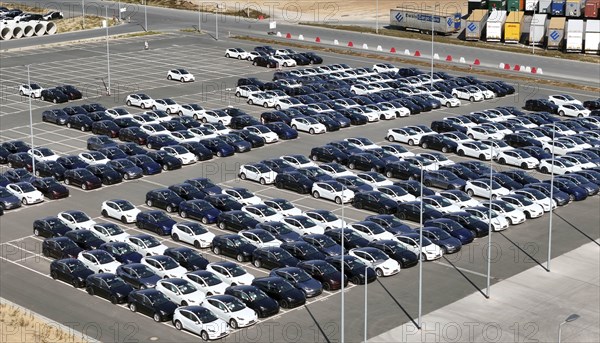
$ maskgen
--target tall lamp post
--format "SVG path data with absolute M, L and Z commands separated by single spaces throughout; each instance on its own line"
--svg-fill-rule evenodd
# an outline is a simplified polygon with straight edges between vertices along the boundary
M 418 310 L 418 329 L 421 330 L 422 324 L 422 277 L 423 253 L 423 238 L 422 234 L 423 226 L 423 173 L 424 167 L 421 163 L 420 178 L 420 217 L 419 221 L 420 225 L 419 230 L 419 279 Z
M 559 324 L 558 335 L 558 343 L 561 343 L 562 327 L 563 325 L 567 323 L 572 322 L 580 318 L 581 317 L 577 314 L 571 314 L 561 323 Z
M 220 6 L 218 3 L 215 9 L 215 38 L 217 41 L 219 40 L 218 35 L 218 15 Z
M 376 0 L 376 34 L 380 33 L 379 32 L 379 24 L 378 7 L 378 1 L 380 0 Z
M 549 198 L 550 206 L 549 220 L 548 235 L 548 249 L 547 264 L 546 268 L 549 273 L 550 271 L 551 252 L 552 244 L 552 232 L 553 228 L 552 224 L 553 214 L 553 199 L 554 177 L 554 173 L 555 151 L 555 134 L 556 130 L 555 123 L 553 123 L 552 142 L 553 142 L 551 151 L 552 155 L 551 160 L 551 165 L 550 196 L 550 200 Z
M 84 1 L 86 0 L 82 0 L 82 29 L 85 29 L 85 8 Z
M 202 22 L 201 17 L 201 1 L 199 1 L 198 8 L 198 30 L 200 33 L 202 32 L 201 23 Z
M 145 27 L 144 25 L 145 31 L 148 31 L 148 27 L 147 14 L 147 0 L 144 0 L 144 13 Z
M 433 82 L 434 62 L 434 17 L 436 5 L 434 3 L 433 11 L 431 15 L 431 70 L 430 81 L 430 85 L 433 86 Z
M 364 321 L 364 343 L 367 343 L 367 335 L 368 329 L 367 322 L 368 313 L 367 315 L 368 308 L 367 299 L 368 301 L 367 282 L 367 274 L 369 266 L 365 263 L 365 289 L 364 298 L 365 310 Z
M 345 319 L 344 312 L 344 297 L 345 289 L 344 285 L 345 281 L 344 272 L 344 266 L 345 268 L 344 260 L 345 232 L 346 228 L 344 227 L 342 228 L 341 247 L 341 271 L 342 269 L 341 278 L 341 309 L 340 332 L 340 342 L 344 343 L 344 317 Z M 345 221 L 344 211 L 345 207 L 344 198 L 344 194 L 345 186 L 342 189 L 341 218 L 343 224 Z
M 108 79 L 107 90 L 107 95 L 111 96 L 111 88 L 110 69 L 110 59 L 109 54 L 110 56 L 109 49 L 109 33 L 108 35 L 109 29 L 108 5 L 105 5 L 106 25 L 106 42 L 107 62 L 107 68 L 108 76 L 107 81 Z
M 491 225 L 492 217 L 492 194 L 493 186 L 492 188 L 493 176 L 493 166 L 492 166 L 494 150 L 494 146 L 491 144 L 490 149 L 491 156 L 490 160 L 489 191 L 490 192 L 488 202 L 489 200 L 488 217 L 488 240 L 487 263 L 487 277 L 486 284 L 487 282 L 486 294 L 486 298 L 490 299 L 490 289 L 491 267 L 491 253 L 492 223 Z
M 29 112 L 30 128 L 31 148 L 33 149 L 35 148 L 34 143 L 33 127 L 32 110 L 32 103 L 31 99 L 33 94 L 29 94 Z M 32 173 L 34 176 L 36 171 L 35 160 L 33 153 L 32 155 L 31 161 L 32 163 Z M 28 85 L 31 85 L 30 74 L 30 65 L 27 65 L 27 76 L 28 82 L 27 80 Z

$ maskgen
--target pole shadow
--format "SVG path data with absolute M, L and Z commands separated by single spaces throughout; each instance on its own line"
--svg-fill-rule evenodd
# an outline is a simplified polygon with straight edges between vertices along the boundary
M 571 227 L 580 233 L 594 243 L 599 246 L 600 246 L 600 243 L 596 242 L 596 240 L 575 226 L 570 222 L 560 215 L 555 212 L 554 213 L 553 215 L 558 217 L 561 219 Z
M 443 259 L 457 271 L 465 280 L 469 283 L 481 294 L 487 299 L 488 297 L 486 293 L 478 286 L 463 272 L 453 263 L 445 256 L 443 256 Z
M 305 308 L 311 318 L 320 332 L 323 336 L 325 340 L 325 342 L 330 343 L 331 343 L 330 339 L 329 338 L 321 326 L 319 322 L 314 316 L 308 306 L 304 305 Z
M 546 271 L 548 272 L 549 270 L 540 262 L 536 259 L 530 254 L 516 243 L 506 236 L 503 232 L 499 232 L 499 234 L 507 240 L 520 251 L 526 255 L 529 258 L 541 267 Z
M 390 292 L 386 287 L 378 278 L 377 280 L 376 280 L 389 296 L 402 311 L 406 316 L 413 324 L 415 327 L 420 328 L 417 322 L 416 321 L 406 310 L 400 303 Z

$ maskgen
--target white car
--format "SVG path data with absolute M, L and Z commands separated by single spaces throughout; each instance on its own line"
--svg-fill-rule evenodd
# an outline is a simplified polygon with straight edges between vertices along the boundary
M 160 110 L 164 111 L 169 114 L 175 114 L 179 113 L 180 109 L 180 105 L 178 104 L 173 100 L 169 98 L 164 98 L 166 99 L 158 99 L 154 100 L 154 104 L 152 108 L 154 110 Z
M 179 131 L 172 131 L 170 135 L 175 140 L 179 143 L 199 142 L 198 141 L 200 140 L 195 135 L 190 132 L 186 130 L 183 130 Z
M 446 166 L 455 164 L 455 162 L 447 158 L 446 155 L 440 153 L 434 152 L 430 153 L 426 152 L 427 153 L 419 153 L 418 157 L 419 156 L 434 163 L 438 166 Z
M 146 114 L 142 114 L 138 115 L 134 115 L 132 119 L 133 121 L 134 122 L 140 125 L 145 125 L 156 124 L 160 123 L 159 121 L 152 117 Z
M 146 111 L 141 114 L 143 114 L 147 115 L 155 121 L 160 122 L 158 123 L 169 121 L 173 119 L 170 114 L 163 110 L 155 110 L 151 111 Z
M 508 128 L 504 125 L 501 123 L 491 122 L 489 123 L 484 123 L 480 125 L 481 127 L 488 128 L 492 128 L 499 132 L 499 133 L 504 134 L 504 135 L 513 133 L 514 131 Z
M 254 219 L 260 222 L 277 221 L 281 221 L 285 217 L 274 209 L 266 205 L 262 204 L 258 204 L 256 205 L 249 205 L 243 206 L 241 210 L 248 214 Z
M 397 73 L 399 70 L 399 68 L 391 64 L 387 63 L 377 63 L 373 65 L 373 68 L 376 72 L 381 73 L 387 72 L 392 73 Z
M 43 147 L 39 147 L 41 148 L 33 148 L 28 150 L 27 153 L 31 156 L 38 162 L 56 161 L 60 156 L 52 151 L 51 149 Z
M 356 95 L 366 95 L 374 93 L 379 91 L 379 90 L 371 85 L 365 84 L 355 84 L 350 87 L 350 92 L 351 92 Z
M 106 114 L 113 119 L 126 118 L 132 118 L 133 116 L 131 113 L 124 108 L 119 107 L 117 108 L 109 109 L 105 110 L 105 114 Z
M 169 300 L 181 306 L 199 306 L 206 298 L 205 294 L 199 290 L 190 282 L 182 278 L 168 278 L 157 281 L 155 289 L 164 294 Z
M 555 140 L 557 141 L 550 141 L 542 142 L 542 148 L 548 153 L 558 155 L 564 155 L 568 153 L 577 151 L 581 150 L 574 144 L 570 142 Z
M 146 234 L 141 234 L 139 235 L 132 235 L 127 238 L 127 242 L 139 253 L 144 256 L 151 256 L 162 255 L 168 247 L 158 241 L 158 239 L 153 236 Z
M 469 119 L 467 117 L 461 116 L 457 116 L 455 117 L 444 117 L 443 120 L 459 125 L 466 127 L 477 126 L 477 124 L 473 122 Z
M 193 245 L 196 249 L 205 248 L 209 248 L 215 235 L 209 231 L 201 225 L 195 222 L 178 222 L 172 226 L 171 236 L 174 241 L 179 241 L 187 243 Z
M 195 119 L 196 121 L 203 113 L 204 115 L 205 110 L 203 107 L 198 104 L 194 103 L 189 103 L 191 104 L 184 104 L 180 106 L 180 109 L 178 113 L 180 116 L 191 117 Z
M 493 209 L 491 212 L 491 222 L 489 217 L 490 211 L 488 206 L 483 206 L 479 207 L 473 208 L 468 208 L 462 209 L 472 215 L 478 219 L 486 223 L 490 222 L 494 231 L 501 231 L 506 229 L 509 227 L 509 223 L 507 219 L 504 215 L 496 213 Z
M 492 159 L 491 148 L 477 141 L 471 142 L 458 142 L 457 153 L 460 156 L 467 156 L 477 158 L 481 160 L 488 160 Z
M 582 156 L 563 155 L 560 159 L 564 161 L 568 161 L 581 168 L 582 170 L 587 169 L 594 168 L 598 166 L 596 163 L 592 162 L 586 158 Z
M 392 259 L 386 254 L 382 251 L 376 248 L 370 247 L 364 248 L 354 248 L 349 251 L 349 255 L 353 256 L 357 258 L 366 264 L 370 267 L 374 269 L 378 277 L 395 275 L 400 272 L 400 264 L 396 260 Z
M 319 122 L 315 118 L 309 117 L 296 117 L 291 120 L 291 127 L 298 131 L 307 132 L 312 135 L 312 134 L 316 134 L 325 133 L 326 129 L 325 125 Z
M 313 220 L 307 216 L 301 215 L 295 215 L 291 216 L 287 216 L 281 221 L 288 225 L 290 229 L 301 235 L 314 234 L 324 234 L 324 229 Z
M 423 197 L 423 203 L 431 206 L 440 212 L 445 213 L 449 213 L 461 211 L 461 207 L 446 198 L 442 196 L 436 195 L 432 195 L 434 196 L 429 196 Z
M 564 104 L 559 106 L 558 110 L 558 114 L 561 116 L 582 117 L 589 117 L 591 112 L 590 110 L 583 107 L 582 105 L 578 104 Z
M 181 278 L 187 271 L 184 267 L 180 266 L 172 257 L 163 255 L 155 255 L 151 256 L 146 256 L 141 259 L 141 263 L 149 267 L 154 273 L 158 275 L 162 278 Z
M 580 150 L 591 149 L 592 145 L 582 140 L 578 137 L 572 137 L 562 136 L 564 137 L 559 137 L 556 141 L 564 143 L 570 146 L 572 146 L 571 145 L 575 147 L 575 149 Z
M 370 171 L 359 173 L 355 175 L 364 182 L 373 187 L 389 186 L 393 185 L 393 182 L 381 174 L 376 172 Z
M 282 159 L 287 162 L 292 166 L 299 169 L 302 168 L 313 167 L 317 167 L 318 165 L 314 162 L 308 159 L 306 156 L 298 154 L 294 155 L 287 155 L 281 156 L 281 160 Z
M 353 100 L 348 98 L 349 99 L 338 99 L 334 100 L 335 103 L 345 108 L 351 108 L 360 107 L 360 105 Z
M 154 100 L 150 97 L 147 95 L 143 93 L 139 93 L 135 94 L 131 94 L 126 97 L 125 101 L 126 105 L 131 106 L 139 107 L 143 109 L 150 108 L 154 107 Z
M 344 166 L 338 163 L 333 162 L 331 163 L 327 163 L 317 166 L 327 174 L 335 178 L 343 176 L 355 176 L 355 174 L 351 171 L 347 170 Z
M 274 237 L 271 233 L 265 230 L 261 229 L 253 229 L 249 230 L 243 230 L 238 233 L 241 236 L 245 238 L 253 245 L 258 248 L 271 247 L 279 247 L 282 242 Z
M 517 208 L 511 204 L 505 201 L 496 199 L 498 200 L 493 200 L 491 206 L 493 211 L 494 211 L 505 216 L 508 221 L 510 225 L 517 225 L 522 223 L 526 220 L 526 216 L 523 210 Z
M 149 135 L 157 135 L 166 134 L 170 136 L 170 131 L 160 124 L 145 124 L 140 126 L 140 130 L 148 134 Z
M 228 48 L 225 53 L 225 57 L 230 58 L 235 58 L 241 60 L 243 59 L 248 61 L 250 54 L 243 49 L 241 48 Z
M 408 151 L 404 146 L 397 144 L 390 144 L 388 145 L 382 145 L 381 148 L 386 152 L 401 159 L 405 157 L 415 156 L 415 153 Z
M 87 151 L 79 154 L 79 158 L 89 165 L 100 165 L 107 164 L 110 160 L 105 155 L 100 152 L 96 151 Z
M 264 200 L 264 204 L 274 209 L 279 212 L 285 216 L 294 216 L 302 214 L 302 210 L 296 207 L 290 202 L 284 199 L 280 198 L 274 198 L 276 199 Z
M 120 227 L 116 224 L 112 223 L 99 223 L 94 225 L 90 229 L 90 231 L 94 232 L 97 236 L 105 242 L 127 242 L 127 239 L 130 235 L 127 233 Z
M 183 307 L 175 309 L 172 320 L 174 327 L 179 330 L 186 330 L 199 336 L 204 341 L 215 340 L 223 338 L 229 335 L 230 331 L 228 326 L 229 324 L 218 317 L 208 309 L 198 306 L 196 307 Z
M 552 165 L 552 159 L 542 159 L 538 166 L 538 170 L 543 173 L 548 174 L 552 173 L 560 175 L 581 171 L 582 169 L 580 166 L 576 165 L 570 161 L 559 158 L 555 158 L 553 168 Z
M 281 56 L 272 56 L 272 59 L 276 61 L 278 64 L 279 65 L 283 67 L 293 67 L 297 65 L 297 63 L 295 60 L 288 56 L 284 55 L 279 55 Z
M 376 190 L 386 195 L 394 200 L 398 202 L 405 202 L 417 200 L 415 196 L 409 193 L 401 187 L 394 185 L 389 186 L 381 186 L 376 188 Z
M 218 134 L 206 127 L 196 127 L 192 128 L 189 128 L 187 131 L 193 135 L 199 140 L 214 138 L 218 136 Z
M 467 136 L 471 139 L 479 140 L 492 139 L 501 140 L 505 135 L 501 133 L 495 129 L 491 127 L 475 126 L 473 127 L 467 127 Z
M 89 229 L 97 223 L 90 218 L 87 214 L 81 211 L 73 210 L 68 211 L 60 212 L 57 216 L 61 221 L 71 229 L 75 230 L 78 229 Z
M 276 49 L 275 53 L 273 54 L 276 56 L 280 56 L 293 54 L 297 53 L 294 50 L 290 49 Z
M 277 110 L 283 110 L 295 107 L 304 106 L 304 104 L 297 99 L 295 98 L 282 98 L 276 100 L 274 108 Z
M 377 104 L 367 104 L 365 107 L 374 111 L 379 116 L 381 120 L 388 120 L 395 119 L 397 116 L 396 112 L 397 112 L 395 108 L 389 106 L 387 107 Z M 407 116 L 409 115 L 405 112 L 403 116 Z
M 231 295 L 219 295 L 208 297 L 202 305 L 209 310 L 222 320 L 228 323 L 231 328 L 235 330 L 236 329 L 250 326 L 258 322 L 258 316 L 256 312 L 248 307 L 239 299 Z
M 78 254 L 77 259 L 81 261 L 86 267 L 90 269 L 95 273 L 111 273 L 115 274 L 117 269 L 121 264 L 109 253 L 103 250 L 85 250 L 87 251 L 82 251 Z
M 345 138 L 344 141 L 348 142 L 355 145 L 358 148 L 364 151 L 367 151 L 373 149 L 377 149 L 381 147 L 370 140 L 368 138 L 360 137 L 351 137 L 349 138 Z
M 247 180 L 246 179 L 258 182 L 263 185 L 274 183 L 277 175 L 278 174 L 266 165 L 261 163 L 257 163 L 255 164 L 249 164 L 241 165 L 239 170 L 238 177 L 243 180 Z
M 461 101 L 458 99 L 453 97 L 450 94 L 442 92 L 437 92 L 439 93 L 431 93 L 430 95 L 441 103 L 441 105 L 448 107 L 458 107 L 461 105 Z
M 570 104 L 575 104 L 582 105 L 582 102 L 567 94 L 560 94 L 556 95 L 552 95 L 548 96 L 548 100 L 552 103 L 561 106 L 559 105 Z
M 20 182 L 16 183 L 13 183 L 6 185 L 6 190 L 15 196 L 20 200 L 22 204 L 27 205 L 43 202 L 44 200 L 44 195 L 34 187 L 31 183 L 27 182 Z
M 275 106 L 277 99 L 264 93 L 265 92 L 261 92 L 259 93 L 253 93 L 249 94 L 247 101 L 248 104 L 253 105 L 261 106 L 265 108 L 272 108 Z
M 103 202 L 101 206 L 101 214 L 105 217 L 110 217 L 119 220 L 123 223 L 135 223 L 137 216 L 141 211 L 129 201 L 120 199 L 115 199 L 109 200 Z
M 477 102 L 482 101 L 484 100 L 484 96 L 481 91 L 472 90 L 462 87 L 457 87 L 459 88 L 454 88 L 452 91 L 452 96 L 453 96 L 459 99 L 468 100 L 472 102 L 477 101 Z
M 490 198 L 494 199 L 497 197 L 506 195 L 510 193 L 510 190 L 502 186 L 495 181 L 491 182 L 492 187 L 490 191 L 490 184 L 489 180 L 485 179 L 478 179 L 476 180 L 470 180 L 466 181 L 465 192 L 470 196 L 477 196 L 488 199 Z
M 380 117 L 378 113 L 374 110 L 373 109 L 362 106 L 360 107 L 356 107 L 351 110 L 366 117 L 368 122 L 376 122 L 380 120 Z
M 262 91 L 258 86 L 254 85 L 243 85 L 241 86 L 237 86 L 235 92 L 235 96 L 238 97 L 247 98 L 252 94 L 262 92 Z
M 381 240 L 393 239 L 394 237 L 392 233 L 386 230 L 380 225 L 374 222 L 370 221 L 363 221 L 359 222 L 355 222 L 348 227 L 354 230 L 362 237 L 368 240 L 368 241 Z
M 198 270 L 189 272 L 184 275 L 183 278 L 191 282 L 197 288 L 203 292 L 208 296 L 222 294 L 224 294 L 226 289 L 229 285 L 225 283 L 220 279 L 213 273 L 205 270 Z
M 525 169 L 530 169 L 535 168 L 540 164 L 539 160 L 533 157 L 525 151 L 518 149 L 513 150 L 499 151 L 495 156 L 495 160 L 497 160 L 499 164 L 516 166 Z
M 204 123 L 213 123 L 225 125 L 229 125 L 231 121 L 232 117 L 227 114 L 226 112 L 219 110 L 207 110 L 197 118 L 195 119 L 198 119 Z
M 346 188 L 345 186 L 338 182 L 333 180 L 326 180 L 313 183 L 311 193 L 314 198 L 322 198 L 334 201 L 338 204 L 346 203 L 350 203 L 354 198 L 354 192 Z
M 27 96 L 35 98 L 39 98 L 41 97 L 41 93 L 43 89 L 40 85 L 33 83 L 31 84 L 24 84 L 19 87 L 19 94 L 22 96 Z
M 422 237 L 422 246 L 419 245 L 420 235 L 417 233 L 410 233 L 406 234 L 402 234 L 395 236 L 395 239 L 405 246 L 408 250 L 422 257 L 423 260 L 430 261 L 438 259 L 443 256 L 443 251 L 441 247 L 433 243 L 426 237 Z
M 257 52 L 255 51 L 250 51 L 249 53 L 248 51 L 248 56 L 247 60 L 252 61 L 253 61 L 258 57 L 262 57 L 266 56 L 266 54 Z
M 239 202 L 244 205 L 257 205 L 263 203 L 261 199 L 245 188 L 235 187 L 236 188 L 223 189 L 221 193 L 229 195 Z
M 309 210 L 304 213 L 304 215 L 312 219 L 316 223 L 322 227 L 326 231 L 333 228 L 343 228 L 347 226 L 347 223 L 343 220 L 339 218 L 334 214 L 330 211 L 324 210 Z
M 179 145 L 172 146 L 166 146 L 159 149 L 166 152 L 170 155 L 178 159 L 185 165 L 192 164 L 198 161 L 198 159 L 196 155 L 188 150 L 184 147 Z
M 395 117 L 405 117 L 410 116 L 411 113 L 409 109 L 396 102 L 385 102 L 381 103 L 377 103 L 378 107 L 384 110 L 392 112 L 395 114 Z
M 254 276 L 246 271 L 244 268 L 233 262 L 224 261 L 218 262 L 209 263 L 206 268 L 207 271 L 211 272 L 219 278 L 223 282 L 230 286 L 241 285 L 250 285 L 254 279 Z
M 538 190 L 529 188 L 524 188 L 522 189 L 514 190 L 511 192 L 518 195 L 522 195 L 524 196 L 533 202 L 542 206 L 544 211 L 544 212 L 548 212 L 552 209 L 557 207 L 557 204 L 555 200 L 550 198 L 543 193 Z
M 277 134 L 267 127 L 263 125 L 252 125 L 250 126 L 246 126 L 244 129 L 262 138 L 267 144 L 274 143 L 280 140 Z
M 411 146 L 418 145 L 420 144 L 420 140 L 424 135 L 417 132 L 409 128 L 394 128 L 388 130 L 386 137 L 387 141 L 394 142 L 396 141 L 409 144 Z
M 170 80 L 177 80 L 181 82 L 191 82 L 195 81 L 195 79 L 194 75 L 188 72 L 187 70 L 183 69 L 173 69 L 168 71 L 167 75 L 167 79 Z
M 495 98 L 495 93 L 482 86 L 476 85 L 473 85 L 466 87 L 472 92 L 480 91 L 483 95 L 485 100 L 491 99 Z
M 481 202 L 471 197 L 466 193 L 460 190 L 449 190 L 445 191 L 440 191 L 439 195 L 449 200 L 461 208 L 468 207 L 473 207 L 480 206 Z
M 527 218 L 536 218 L 540 217 L 544 214 L 544 210 L 543 206 L 532 201 L 528 198 L 522 195 L 516 194 L 510 194 L 499 199 L 510 204 L 524 213 Z

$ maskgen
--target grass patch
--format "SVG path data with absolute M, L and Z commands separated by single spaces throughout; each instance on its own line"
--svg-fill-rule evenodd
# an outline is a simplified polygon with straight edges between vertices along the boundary
M 397 55 L 387 55 L 368 52 L 364 52 L 348 49 L 298 43 L 274 39 L 270 39 L 246 36 L 234 36 L 233 38 L 273 45 L 283 45 L 303 49 L 356 56 L 366 58 L 376 59 L 382 61 L 401 63 L 413 66 L 419 66 L 429 68 L 431 65 L 429 61 L 420 61 L 413 59 L 403 58 Z M 434 63 L 434 68 L 442 70 L 455 71 L 475 75 L 520 81 L 531 83 L 548 85 L 558 87 L 577 89 L 596 93 L 600 93 L 600 87 L 581 85 L 569 82 L 535 78 L 531 76 L 480 69 L 475 66 L 470 70 L 468 66 L 452 65 L 441 63 Z
M 201 3 L 199 8 L 197 3 L 181 0 L 148 0 L 147 4 L 151 6 L 170 8 L 177 9 L 196 11 L 200 10 L 202 12 L 214 13 L 216 8 L 215 3 Z M 269 15 L 251 8 L 249 12 L 242 8 L 236 4 L 235 8 L 226 8 L 219 11 L 221 13 L 225 15 L 236 16 L 245 18 L 256 19 L 262 18 L 264 19 L 269 18 Z M 144 3 L 139 0 L 122 0 L 120 2 L 138 4 L 138 5 Z
M 12 3 L 0 2 L 0 6 L 2 6 L 11 9 L 19 9 L 23 11 L 24 12 L 35 13 L 44 14 L 50 11 L 48 9 L 37 6 L 31 6 L 19 3 Z
M 102 27 L 102 22 L 106 18 L 95 16 L 91 16 L 85 15 L 85 26 L 81 16 L 56 20 L 53 21 L 56 23 L 58 29 L 57 33 L 72 32 L 87 29 L 96 29 Z M 113 26 L 117 25 L 117 21 L 109 18 L 108 23 L 109 26 Z
M 117 38 L 129 38 L 146 36 L 155 35 L 159 35 L 163 33 L 156 31 L 140 31 L 142 32 L 138 32 L 121 35 L 117 36 Z
M 435 42 L 465 46 L 519 53 L 524 54 L 531 54 L 531 48 L 515 45 L 504 45 L 500 43 L 474 42 L 469 42 L 461 40 L 455 37 L 441 36 L 435 36 Z M 600 60 L 599 56 L 579 54 L 569 54 L 554 50 L 545 50 L 541 48 L 536 48 L 535 56 L 542 56 L 586 62 L 596 63 Z M 431 36 L 415 32 L 392 29 L 380 28 L 379 35 L 403 38 L 431 41 Z M 361 26 L 324 24 L 318 23 L 301 22 L 300 25 L 314 26 L 347 31 L 376 34 L 375 29 Z

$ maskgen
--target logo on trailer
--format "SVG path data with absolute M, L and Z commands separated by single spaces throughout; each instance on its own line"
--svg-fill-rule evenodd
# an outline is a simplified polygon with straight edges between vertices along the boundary
M 474 31 L 477 27 L 474 23 L 470 23 L 467 27 L 469 30 L 470 31 Z
M 448 18 L 447 22 L 448 26 L 451 26 L 453 22 L 453 19 L 452 18 Z
M 549 35 L 552 40 L 556 40 L 558 39 L 560 35 L 558 31 L 554 30 L 556 31 L 552 31 L 550 35 Z
M 404 18 L 402 14 L 403 13 L 397 13 L 395 17 L 399 23 L 400 22 L 401 22 Z

